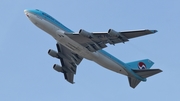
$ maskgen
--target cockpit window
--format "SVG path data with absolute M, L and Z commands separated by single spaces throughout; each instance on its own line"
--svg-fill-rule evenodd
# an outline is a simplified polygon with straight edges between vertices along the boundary
M 38 9 L 35 10 L 40 11 Z
M 48 18 L 56 22 L 56 23 L 60 23 L 59 22 L 49 15 L 43 12 L 42 11 L 42 15 L 43 15 Z

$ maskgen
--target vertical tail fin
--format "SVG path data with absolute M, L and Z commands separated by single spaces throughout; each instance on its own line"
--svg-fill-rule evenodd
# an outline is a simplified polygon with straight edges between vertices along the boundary
M 154 63 L 153 61 L 152 63 L 152 61 L 148 59 L 143 59 L 145 60 L 140 60 L 132 62 L 126 63 L 130 68 L 135 69 L 150 69 Z
M 139 76 L 143 78 L 146 78 L 154 75 L 163 71 L 159 69 L 150 69 L 154 63 L 153 61 L 152 63 L 152 61 L 148 59 L 143 59 L 145 60 L 133 61 L 135 62 L 126 63 L 126 65 L 130 68 L 131 68 L 132 71 Z M 132 88 L 135 88 L 141 81 L 134 77 L 128 77 L 129 83 Z

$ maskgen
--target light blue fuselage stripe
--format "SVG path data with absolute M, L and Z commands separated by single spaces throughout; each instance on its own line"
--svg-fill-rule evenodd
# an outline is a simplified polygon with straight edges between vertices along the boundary
M 105 56 L 113 61 L 122 67 L 129 73 L 134 74 L 132 75 L 139 79 L 143 81 L 147 81 L 145 80 L 147 79 L 139 77 L 138 75 L 133 72 L 129 66 L 128 66 L 123 62 L 118 59 L 107 52 L 103 50 L 101 50 L 97 51 L 99 52 Z
M 58 27 L 66 32 L 74 32 L 68 28 L 52 17 L 46 13 L 38 10 L 27 10 L 30 12 L 34 14 L 41 17 L 42 18 L 43 18 L 54 25 Z M 39 15 L 37 15 L 37 14 L 38 14 Z
M 140 80 L 145 81 L 146 81 L 146 79 L 139 76 L 132 71 L 130 67 L 129 67 L 123 62 L 113 56 L 107 52 L 103 50 L 99 50 L 98 52 L 102 54 L 116 63 L 125 69 L 126 71 L 134 76 Z M 49 15 L 41 11 L 36 11 L 32 10 L 34 11 L 29 11 L 32 13 L 43 18 L 54 25 L 58 27 L 66 32 L 72 32 L 72 33 L 74 32 L 59 22 Z

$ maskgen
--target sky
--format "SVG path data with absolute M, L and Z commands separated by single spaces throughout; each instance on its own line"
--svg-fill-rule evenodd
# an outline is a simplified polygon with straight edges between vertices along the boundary
M 180 50 L 179 45 L 180 41 L 179 39 L 180 35 L 179 31 L 180 23 L 180 11 L 179 0 L 100 0 L 33 0 L 1 0 L 0 7 L 0 69 L 0 101 L 82 101 L 145 101 L 177 101 L 180 97 L 179 95 L 180 91 L 180 80 L 179 75 L 180 68 L 179 64 L 180 56 L 179 54 Z M 119 59 L 124 62 L 129 62 L 148 58 L 155 62 L 152 68 L 158 68 L 164 71 L 147 79 L 147 82 L 142 82 L 133 90 L 129 85 L 127 77 L 108 70 L 91 61 L 84 59 L 78 67 L 77 72 L 74 79 L 75 83 L 73 85 L 65 81 L 62 73 L 58 73 L 52 68 L 53 64 L 60 64 L 59 60 L 49 56 L 47 52 L 50 48 L 56 50 L 56 41 L 49 35 L 32 24 L 30 20 L 25 15 L 23 11 L 25 9 L 36 9 L 36 8 L 46 12 L 72 30 L 78 32 L 80 28 L 90 32 L 105 32 L 111 28 L 117 31 L 144 29 L 155 29 L 159 31 L 154 34 L 132 39 L 128 42 L 124 44 L 122 43 L 114 45 L 116 46 L 109 45 L 105 50 Z

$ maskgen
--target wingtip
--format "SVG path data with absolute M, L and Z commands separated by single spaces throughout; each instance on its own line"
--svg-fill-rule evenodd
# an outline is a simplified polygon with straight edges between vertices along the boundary
M 164 71 L 160 69 L 160 72 L 162 72 Z
M 155 33 L 159 31 L 156 30 L 150 30 L 151 33 Z

